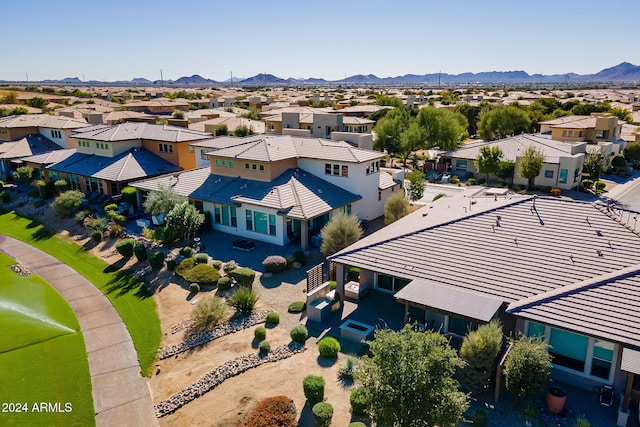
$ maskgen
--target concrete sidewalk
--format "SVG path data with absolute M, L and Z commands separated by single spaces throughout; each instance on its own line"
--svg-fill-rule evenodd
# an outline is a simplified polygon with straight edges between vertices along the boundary
M 128 331 L 114 307 L 103 293 L 84 277 L 63 263 L 47 254 L 27 244 L 0 234 L 0 250 L 41 277 L 57 290 L 69 304 L 77 317 L 83 334 L 88 357 L 92 386 L 92 391 L 97 427 L 126 425 L 149 426 L 158 426 L 147 382 L 140 375 L 140 368 L 134 346 Z

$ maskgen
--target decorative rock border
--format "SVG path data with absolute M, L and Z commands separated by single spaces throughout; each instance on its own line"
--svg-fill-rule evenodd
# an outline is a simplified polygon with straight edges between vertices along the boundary
M 171 334 L 175 334 L 181 330 L 190 328 L 194 323 L 192 319 L 190 318 L 186 318 L 188 319 L 183 320 L 180 322 L 171 326 Z
M 160 402 L 154 406 L 155 413 L 157 418 L 161 418 L 174 412 L 183 406 L 210 391 L 226 380 L 245 372 L 250 369 L 257 367 L 265 363 L 276 362 L 288 358 L 305 350 L 304 344 L 292 342 L 287 345 L 278 346 L 269 353 L 265 355 L 261 355 L 257 352 L 237 357 L 224 363 L 217 368 L 209 372 L 185 389 Z
M 178 344 L 165 347 L 160 350 L 160 359 L 165 359 L 190 349 L 207 343 L 223 336 L 240 331 L 261 323 L 265 323 L 267 311 L 260 312 L 251 314 L 250 316 L 238 318 L 229 322 L 222 324 L 198 334 L 189 335 L 184 341 Z
M 31 270 L 27 267 L 23 265 L 19 264 L 14 264 L 9 266 L 10 269 L 17 274 L 22 277 L 28 277 L 32 275 L 33 274 Z

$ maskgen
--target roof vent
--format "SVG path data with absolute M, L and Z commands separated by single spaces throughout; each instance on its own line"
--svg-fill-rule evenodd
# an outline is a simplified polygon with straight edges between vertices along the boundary
M 596 230 L 596 234 L 597 236 L 601 236 L 603 235 L 601 231 L 600 230 Z
M 572 254 L 570 255 L 569 256 L 569 257 L 572 263 L 575 264 L 575 262 Z
M 591 225 L 588 217 L 586 217 L 585 220 L 589 225 L 590 227 Z

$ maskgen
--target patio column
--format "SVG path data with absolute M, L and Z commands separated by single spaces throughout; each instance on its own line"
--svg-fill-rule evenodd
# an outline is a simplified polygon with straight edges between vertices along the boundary
M 622 408 L 622 411 L 626 412 L 629 408 L 631 397 L 631 393 L 632 387 L 634 380 L 635 374 L 631 372 L 627 372 L 627 379 L 624 397 Z
M 405 308 L 404 321 L 404 322 L 406 325 L 409 321 L 409 304 L 406 300 L 404 303 Z
M 304 250 L 308 249 L 308 242 L 309 238 L 308 233 L 309 224 L 308 220 L 302 220 L 301 223 L 301 249 Z
M 341 303 L 345 302 L 344 301 L 345 294 L 344 293 L 344 286 L 345 282 L 344 277 L 344 265 L 339 263 L 336 263 L 336 290 L 339 294 Z

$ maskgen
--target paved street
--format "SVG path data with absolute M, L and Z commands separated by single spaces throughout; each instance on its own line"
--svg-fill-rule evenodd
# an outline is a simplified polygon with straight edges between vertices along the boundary
M 616 200 L 617 204 L 625 209 L 640 212 L 640 174 L 636 174 L 632 179 L 623 184 L 617 186 L 607 195 L 612 199 Z

